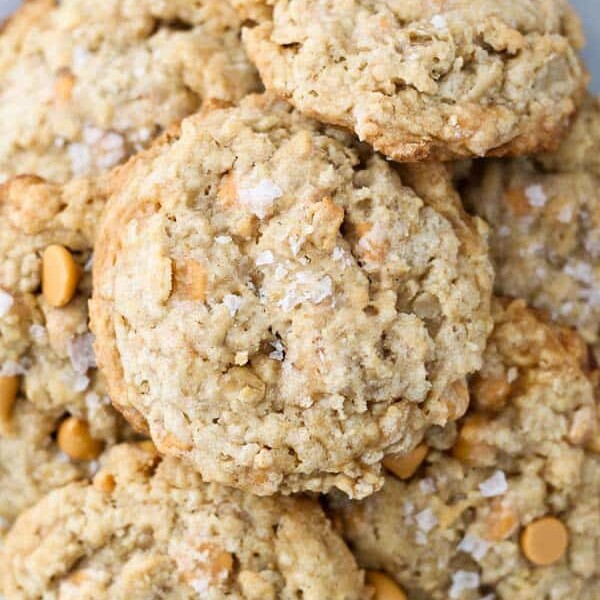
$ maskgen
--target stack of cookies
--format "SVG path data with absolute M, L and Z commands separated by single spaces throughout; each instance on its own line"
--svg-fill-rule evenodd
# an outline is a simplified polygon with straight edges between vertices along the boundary
M 0 31 L 0 593 L 7 600 L 600 600 L 600 101 L 588 94 L 580 21 L 565 0 L 29 0 Z

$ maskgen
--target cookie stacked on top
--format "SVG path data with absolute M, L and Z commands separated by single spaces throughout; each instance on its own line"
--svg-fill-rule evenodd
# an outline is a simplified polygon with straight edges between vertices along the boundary
M 7 599 L 144 598 L 393 600 L 594 599 L 600 594 L 600 444 L 597 424 L 600 269 L 596 145 L 600 143 L 600 116 L 595 99 L 585 97 L 587 77 L 578 53 L 583 41 L 577 16 L 565 0 L 266 1 L 112 0 L 97 8 L 88 0 L 35 0 L 26 4 L 0 32 L 0 113 L 8 116 L 0 132 L 0 222 L 0 513 L 6 521 L 1 588 Z M 436 161 L 458 158 L 479 159 L 458 165 Z

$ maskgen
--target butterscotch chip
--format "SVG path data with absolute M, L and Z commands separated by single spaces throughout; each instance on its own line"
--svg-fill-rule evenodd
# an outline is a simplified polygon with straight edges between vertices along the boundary
M 204 484 L 199 475 L 176 459 L 155 457 L 155 468 L 147 470 L 148 452 L 132 444 L 114 447 L 103 459 L 103 467 L 92 483 L 74 483 L 53 491 L 32 508 L 20 516 L 3 543 L 3 556 L 9 557 L 0 573 L 0 584 L 6 597 L 35 600 L 43 596 L 109 600 L 115 598 L 159 598 L 183 600 L 214 598 L 225 600 L 275 600 L 290 597 L 312 600 L 364 600 L 368 597 L 363 575 L 342 538 L 332 529 L 317 500 L 291 497 L 257 497 L 215 484 Z
M 529 524 L 524 530 L 521 536 L 521 545 L 524 555 L 533 563 L 540 566 L 548 566 L 560 560 L 565 554 L 568 544 L 568 533 L 564 524 L 559 520 L 553 517 L 544 517 Z
M 490 444 L 486 443 L 486 429 L 489 424 L 489 420 L 485 417 L 481 415 L 470 415 L 465 421 L 461 428 L 457 439 L 452 449 L 452 453 L 456 458 L 469 464 L 483 466 L 493 464 L 496 456 L 496 449 Z
M 428 449 L 427 444 L 421 444 L 413 450 L 405 455 L 395 454 L 386 456 L 383 460 L 383 466 L 400 479 L 408 479 L 413 476 L 427 455 Z
M 0 376 L 0 429 L 6 429 L 9 423 L 13 406 L 15 402 L 19 386 L 19 376 Z
M 247 97 L 237 106 L 191 117 L 182 124 L 180 137 L 119 170 L 115 193 L 107 207 L 94 258 L 95 296 L 90 304 L 98 361 L 109 381 L 112 400 L 124 413 L 142 416 L 159 451 L 188 459 L 207 481 L 217 481 L 259 494 L 326 490 L 337 486 L 353 497 L 367 496 L 381 485 L 382 455 L 409 452 L 420 443 L 429 424 L 443 425 L 464 412 L 469 397 L 463 381 L 478 366 L 491 324 L 488 313 L 492 279 L 485 249 L 483 222 L 471 220 L 463 211 L 445 166 L 438 164 L 394 168 L 377 154 L 370 154 L 350 136 L 300 115 L 287 104 L 267 94 Z M 254 224 L 241 238 L 239 225 L 250 220 Z M 150 194 L 142 182 L 162 182 Z
M 407 600 L 406 596 L 399 586 L 388 576 L 383 573 L 375 571 L 367 571 L 366 576 L 366 581 L 374 590 L 375 595 L 373 600 Z
M 93 460 L 99 456 L 102 451 L 104 445 L 102 441 L 94 439 L 90 432 L 89 426 L 86 422 L 74 417 L 69 417 L 62 422 L 58 430 L 57 437 L 57 441 L 60 449 L 72 458 L 78 460 Z
M 97 175 L 124 161 L 183 118 L 213 104 L 234 102 L 262 86 L 256 72 L 241 47 L 241 21 L 226 0 L 206 0 L 190 3 L 114 0 L 100 8 L 95 0 L 33 0 L 16 12 L 0 32 L 0 120 L 11 125 L 4 128 L 0 137 L 0 182 L 23 173 L 34 174 L 61 183 L 79 176 Z
M 478 409 L 485 411 L 497 411 L 503 409 L 511 391 L 511 385 L 508 381 L 505 375 L 489 376 L 483 376 L 479 374 L 474 377 L 471 386 L 471 392 L 474 402 Z
M 64 306 L 70 302 L 74 295 L 81 276 L 81 270 L 79 266 L 75 261 L 71 253 L 65 247 L 58 245 L 51 245 L 46 248 L 43 254 L 42 265 L 42 291 L 46 300 L 51 306 L 59 308 Z
M 424 160 L 488 155 L 518 155 L 554 147 L 581 101 L 588 80 L 577 53 L 584 43 L 580 23 L 573 9 L 561 0 L 528 3 L 457 0 L 452 1 L 376 2 L 364 0 L 235 0 L 235 4 L 251 22 L 243 37 L 247 51 L 258 68 L 267 89 L 290 101 L 299 111 L 325 122 L 345 127 L 394 160 L 412 162 Z

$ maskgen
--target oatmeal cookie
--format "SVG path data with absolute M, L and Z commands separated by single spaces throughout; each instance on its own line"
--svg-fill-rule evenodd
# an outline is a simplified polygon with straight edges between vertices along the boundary
M 29 0 L 8 22 L 0 33 L 0 181 L 18 174 L 36 174 L 56 182 L 64 182 L 72 177 L 98 173 L 119 163 L 154 139 L 159 133 L 209 102 L 233 102 L 261 86 L 258 76 L 246 57 L 241 44 L 240 20 L 226 0 L 200 0 L 192 3 L 182 0 L 103 0 Z
M 340 497 L 331 499 L 331 506 L 362 567 L 387 572 L 414 600 L 477 600 L 484 597 L 500 600 L 529 600 L 547 598 L 559 600 L 594 600 L 600 587 L 600 457 L 596 452 L 598 439 L 592 372 L 585 342 L 571 330 L 550 325 L 519 301 L 497 301 L 494 306 L 495 327 L 485 353 L 483 369 L 470 381 L 471 407 L 457 431 L 431 431 L 421 455 L 388 457 L 385 463 L 390 472 L 382 491 L 364 501 L 353 504 Z
M 75 600 L 132 599 L 283 600 L 364 600 L 369 597 L 364 587 L 363 577 L 347 547 L 335 532 L 315 500 L 300 498 L 260 498 L 214 484 L 204 484 L 198 475 L 174 458 L 161 459 L 151 450 L 132 445 L 122 445 L 112 449 L 92 483 L 75 483 L 52 492 L 19 518 L 8 536 L 1 555 L 5 566 L 1 577 L 7 600 L 48 599 Z
M 92 247 L 96 226 L 107 193 L 103 181 L 75 180 L 63 187 L 36 178 L 23 176 L 0 186 L 0 372 L 0 516 L 8 522 L 50 489 L 93 472 L 97 458 L 105 447 L 130 434 L 125 422 L 110 404 L 103 380 L 96 368 L 88 322 L 87 302 L 91 292 L 91 273 Z
M 397 162 L 493 155 L 520 155 L 555 146 L 581 100 L 588 79 L 577 53 L 583 42 L 579 20 L 566 0 L 413 0 L 401 2 L 386 0 L 234 0 L 241 13 L 257 24 L 243 32 L 246 49 L 258 68 L 267 89 L 275 91 L 308 116 L 347 128 Z
M 107 377 L 113 402 L 139 428 L 147 428 L 160 451 L 190 459 L 205 479 L 264 494 L 305 490 L 320 491 L 335 486 L 358 498 L 380 487 L 379 464 L 385 450 L 408 450 L 418 443 L 426 426 L 458 418 L 466 408 L 465 375 L 478 368 L 491 323 L 489 313 L 491 276 L 481 222 L 467 217 L 442 165 L 407 168 L 399 174 L 383 159 L 355 143 L 350 135 L 302 116 L 285 103 L 268 95 L 248 97 L 237 107 L 185 119 L 179 139 L 149 158 L 142 154 L 117 176 L 98 240 L 94 266 L 95 288 L 91 309 L 98 360 Z
M 548 311 L 554 320 L 577 328 L 588 342 L 596 345 L 600 344 L 600 100 L 590 97 L 586 102 L 571 132 L 557 152 L 525 159 L 481 161 L 465 185 L 464 198 L 469 208 L 491 224 L 490 245 L 496 272 L 496 288 L 499 293 L 525 299 L 534 306 Z

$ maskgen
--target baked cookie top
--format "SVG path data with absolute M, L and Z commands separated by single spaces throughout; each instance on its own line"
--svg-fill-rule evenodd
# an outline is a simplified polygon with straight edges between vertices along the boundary
M 571 330 L 549 325 L 520 301 L 496 301 L 494 308 L 495 326 L 484 357 L 484 367 L 470 382 L 472 405 L 455 437 L 448 429 L 442 433 L 432 431 L 421 457 L 395 457 L 384 464 L 391 470 L 382 491 L 364 501 L 353 504 L 337 497 L 331 503 L 362 567 L 384 571 L 394 578 L 412 599 L 451 600 L 478 600 L 485 597 L 500 600 L 527 600 L 542 598 L 589 600 L 596 598 L 600 583 L 600 436 L 595 426 L 598 403 L 594 399 L 593 378 L 584 341 Z
M 87 302 L 91 292 L 91 271 L 92 247 L 97 221 L 106 197 L 103 181 L 75 180 L 63 187 L 45 182 L 35 177 L 20 177 L 0 186 L 0 371 L 0 516 L 9 521 L 46 491 L 77 477 L 86 476 L 95 468 L 95 461 L 105 447 L 128 435 L 128 428 L 118 413 L 111 407 L 104 383 L 96 368 L 88 322 Z
M 489 222 L 491 254 L 496 267 L 496 287 L 499 293 L 524 298 L 534 306 L 546 309 L 554 320 L 576 327 L 589 343 L 600 344 L 600 101 L 589 96 L 569 135 L 556 153 L 526 159 L 482 161 L 467 182 L 464 195 L 469 208 Z
M 87 600 L 147 598 L 184 600 L 190 598 L 256 600 L 364 600 L 367 596 L 362 576 L 350 552 L 324 515 L 316 500 L 301 498 L 260 498 L 214 484 L 204 484 L 197 474 L 172 457 L 161 460 L 156 453 L 136 445 L 122 445 L 112 449 L 92 484 L 75 483 L 54 491 L 20 517 L 7 537 L 2 552 L 5 567 L 1 576 L 7 600 L 49 598 Z
M 529 0 L 523 3 L 506 0 L 414 0 L 399 2 L 388 0 L 234 0 L 241 13 L 258 24 L 243 31 L 246 49 L 258 68 L 267 89 L 275 91 L 308 116 L 349 129 L 383 153 L 397 161 L 415 161 L 489 155 L 518 155 L 555 146 L 581 99 L 587 78 L 577 53 L 583 42 L 579 20 L 566 0 Z
M 285 103 L 269 95 L 246 97 L 239 106 L 184 120 L 179 138 L 151 156 L 141 155 L 119 172 L 99 236 L 94 264 L 95 290 L 91 308 L 98 360 L 108 379 L 112 400 L 137 427 L 147 428 L 160 451 L 189 458 L 205 479 L 264 494 L 339 487 L 352 496 L 366 496 L 380 485 L 379 464 L 385 450 L 412 449 L 429 423 L 443 424 L 465 412 L 465 376 L 479 366 L 489 328 L 491 274 L 480 222 L 466 216 L 442 166 L 408 168 L 398 174 L 386 161 L 353 142 L 353 137 L 302 116 Z
M 201 0 L 191 3 L 184 0 L 108 0 L 101 2 L 87 0 L 29 0 L 7 23 L 0 34 L 0 120 L 3 124 L 0 140 L 0 181 L 18 174 L 36 174 L 53 181 L 64 182 L 72 177 L 98 173 L 119 163 L 147 144 L 162 131 L 209 102 L 231 102 L 260 87 L 258 76 L 243 52 L 240 39 L 240 20 L 226 0 Z

